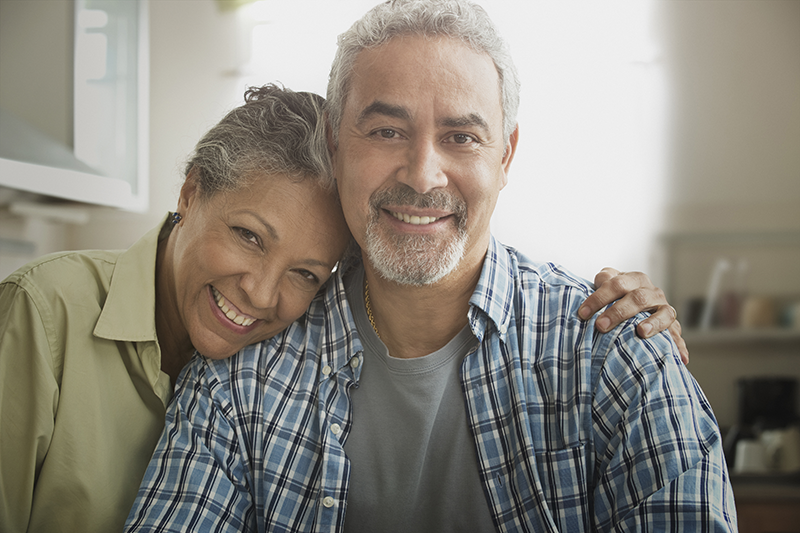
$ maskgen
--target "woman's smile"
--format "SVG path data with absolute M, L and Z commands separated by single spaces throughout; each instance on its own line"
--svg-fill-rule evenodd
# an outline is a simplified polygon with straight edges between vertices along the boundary
M 235 305 L 228 300 L 214 287 L 210 285 L 208 286 L 217 309 L 220 313 L 215 313 L 223 324 L 230 327 L 239 326 L 235 329 L 247 329 L 255 323 L 257 319 L 241 312 Z

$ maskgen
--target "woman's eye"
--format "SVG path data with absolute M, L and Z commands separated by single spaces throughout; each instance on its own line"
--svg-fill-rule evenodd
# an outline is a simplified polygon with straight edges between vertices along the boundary
M 300 273 L 301 275 L 310 281 L 316 282 L 318 281 L 318 277 L 313 273 L 309 271 L 305 270 L 301 270 Z
M 259 245 L 258 236 L 251 231 L 245 228 L 237 228 L 240 234 L 244 239 L 253 243 L 254 244 Z
M 312 285 L 316 285 L 319 284 L 319 279 L 314 273 L 304 269 L 297 269 L 297 274 L 301 276 L 304 281 Z
M 303 292 L 312 293 L 317 292 L 322 284 L 322 282 L 318 276 L 312 272 L 304 269 L 293 269 L 290 278 L 294 286 Z

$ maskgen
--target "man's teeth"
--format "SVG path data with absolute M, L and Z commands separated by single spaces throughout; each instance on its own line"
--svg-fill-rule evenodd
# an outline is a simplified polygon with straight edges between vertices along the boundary
M 403 214 L 395 212 L 390 212 L 394 217 L 401 221 L 415 225 L 426 225 L 437 221 L 441 217 L 417 216 L 410 216 L 407 214 Z
M 249 326 L 254 323 L 256 319 L 239 315 L 228 307 L 224 298 L 213 286 L 212 288 L 212 292 L 218 306 L 223 312 L 227 318 L 238 325 L 241 325 L 245 327 Z

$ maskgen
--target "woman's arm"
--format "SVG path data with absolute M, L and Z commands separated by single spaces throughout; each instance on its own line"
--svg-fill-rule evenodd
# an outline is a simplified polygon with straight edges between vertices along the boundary
M 687 364 L 689 360 L 689 353 L 685 342 L 681 336 L 681 326 L 677 319 L 677 311 L 667 301 L 664 292 L 653 284 L 646 274 L 639 272 L 621 272 L 608 266 L 597 274 L 594 281 L 597 289 L 583 304 L 579 310 L 579 317 L 585 320 L 592 316 L 602 308 L 616 301 L 614 305 L 605 309 L 596 322 L 597 329 L 603 332 L 607 332 L 625 320 L 643 311 L 651 312 L 651 316 L 637 325 L 637 334 L 644 339 L 667 329 L 678 347 L 682 361 Z

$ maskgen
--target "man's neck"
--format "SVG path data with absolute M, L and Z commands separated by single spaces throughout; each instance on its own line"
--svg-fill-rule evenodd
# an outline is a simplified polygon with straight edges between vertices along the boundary
M 483 262 L 464 269 L 460 267 L 435 284 L 423 286 L 402 285 L 385 279 L 364 258 L 365 277 L 369 288 L 369 302 L 368 313 L 372 313 L 373 326 L 393 358 L 413 358 L 425 356 L 442 348 L 461 331 L 468 321 L 469 302 L 479 279 Z

